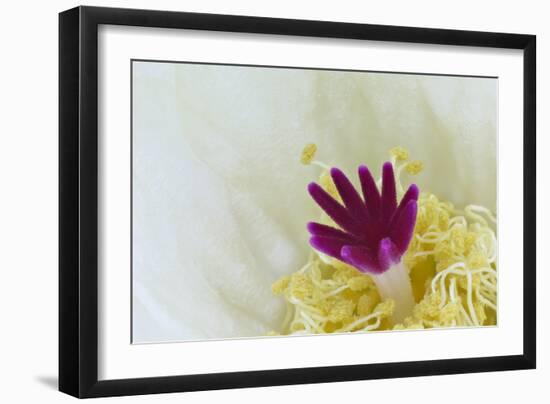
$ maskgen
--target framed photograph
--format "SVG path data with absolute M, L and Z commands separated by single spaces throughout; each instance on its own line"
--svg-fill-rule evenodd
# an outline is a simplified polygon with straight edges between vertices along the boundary
M 79 398 L 524 369 L 535 368 L 535 162 L 536 38 L 529 35 L 174 12 L 80 7 L 59 14 L 60 257 L 59 390 Z

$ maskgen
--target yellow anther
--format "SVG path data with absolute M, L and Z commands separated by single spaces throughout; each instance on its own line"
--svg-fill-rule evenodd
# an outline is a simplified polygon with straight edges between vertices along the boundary
M 412 161 L 408 163 L 405 167 L 406 171 L 411 175 L 415 175 L 420 173 L 423 169 L 424 165 L 422 161 L 415 160 L 417 161 Z
M 474 251 L 468 256 L 467 262 L 470 268 L 472 269 L 476 269 L 488 266 L 488 260 L 486 256 L 478 252 Z
M 282 295 L 286 290 L 290 282 L 290 276 L 284 276 L 276 281 L 276 282 L 272 284 L 271 289 L 272 289 L 272 293 L 277 296 Z
M 334 266 L 336 269 L 332 275 L 332 279 L 340 283 L 347 283 L 351 279 L 359 274 L 359 271 L 352 267 L 340 261 L 336 260 L 334 262 Z
M 404 327 L 404 329 L 420 329 L 424 328 L 421 320 L 420 322 L 419 320 L 409 316 L 410 317 L 406 317 L 403 323 Z
M 463 254 L 464 253 L 466 232 L 462 227 L 455 227 L 450 230 L 450 240 L 452 244 L 454 251 L 459 254 Z
M 299 299 L 303 299 L 309 296 L 313 293 L 313 285 L 311 281 L 303 274 L 300 273 L 296 273 L 291 276 L 289 286 L 289 290 L 291 295 Z
M 409 156 L 409 154 L 408 150 L 399 146 L 392 148 L 389 152 L 391 156 L 395 157 L 397 161 L 404 161 L 408 160 Z
M 375 290 L 371 290 L 365 294 L 361 295 L 358 300 L 357 307 L 357 314 L 361 316 L 365 316 L 371 314 L 374 308 L 379 302 L 379 298 L 378 294 Z
M 453 249 L 451 245 L 448 240 L 442 240 L 435 248 L 435 257 L 436 261 L 446 261 L 450 260 L 453 256 Z
M 355 308 L 355 305 L 353 301 L 346 299 L 336 299 L 333 304 L 329 312 L 328 316 L 330 321 L 337 322 L 343 321 L 351 317 Z
M 383 318 L 390 317 L 393 313 L 395 306 L 395 301 L 392 299 L 388 299 L 378 304 L 376 307 L 373 312 L 378 313 L 380 313 L 382 319 Z
M 419 212 L 417 216 L 417 218 L 415 226 L 415 231 L 414 229 L 415 234 L 422 234 L 427 231 L 428 227 L 429 227 L 429 223 L 426 217 L 426 215 Z
M 424 211 L 424 215 L 425 219 L 429 224 L 429 225 L 436 224 L 438 223 L 439 215 L 439 204 L 436 198 L 431 198 L 427 200 L 422 205 Z
M 304 330 L 304 328 L 305 328 L 303 324 L 298 322 L 293 322 L 290 328 L 291 333 L 292 332 L 295 332 Z
M 316 151 L 317 151 L 317 147 L 315 143 L 308 143 L 304 148 L 301 155 L 301 163 L 305 165 L 307 165 L 311 164 L 311 163 L 315 157 Z
M 352 291 L 361 291 L 368 288 L 369 286 L 373 285 L 373 281 L 368 277 L 363 275 L 364 276 L 357 276 L 349 279 L 347 283 L 348 283 L 348 285 Z
M 336 187 L 331 177 L 328 172 L 327 173 L 326 171 L 321 174 L 320 179 L 320 184 L 322 188 L 326 191 L 333 197 L 339 200 L 340 200 L 340 197 Z
M 448 230 L 449 226 L 449 221 L 450 217 L 448 212 L 444 210 L 440 210 L 439 212 L 438 225 L 439 229 L 443 231 L 444 231 Z
M 428 295 L 419 303 L 413 308 L 414 317 L 418 319 L 428 319 L 430 320 L 438 317 L 440 311 L 439 306 L 441 299 L 439 294 L 435 294 Z
M 464 242 L 465 253 L 468 254 L 470 253 L 476 241 L 476 233 L 472 232 L 467 232 Z

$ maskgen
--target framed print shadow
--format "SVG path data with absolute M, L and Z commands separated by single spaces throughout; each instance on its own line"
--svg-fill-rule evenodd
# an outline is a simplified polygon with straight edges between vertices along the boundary
M 535 159 L 536 37 L 529 35 L 143 10 L 78 7 L 59 14 L 59 149 L 60 153 L 59 390 L 78 398 L 527 369 L 536 368 Z

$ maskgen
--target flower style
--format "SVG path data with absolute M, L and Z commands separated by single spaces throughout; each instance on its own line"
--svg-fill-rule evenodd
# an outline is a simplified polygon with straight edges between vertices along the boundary
M 308 190 L 311 196 L 340 229 L 314 222 L 308 223 L 307 227 L 311 235 L 310 242 L 315 249 L 350 265 L 361 271 L 376 275 L 382 274 L 395 265 L 399 263 L 411 240 L 416 220 L 419 191 L 415 184 L 411 185 L 397 205 L 396 186 L 392 163 L 386 162 L 382 169 L 382 189 L 380 193 L 368 168 L 362 164 L 358 169 L 363 199 L 359 194 L 345 174 L 337 168 L 331 168 L 330 174 L 342 201 L 343 206 L 317 183 L 309 183 Z

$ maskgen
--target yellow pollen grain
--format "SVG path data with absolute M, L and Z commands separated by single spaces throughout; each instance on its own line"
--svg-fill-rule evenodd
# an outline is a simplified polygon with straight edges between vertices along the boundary
M 342 321 L 352 316 L 352 314 L 355 308 L 355 304 L 351 300 L 345 299 L 339 299 L 334 302 L 329 312 L 329 319 L 334 322 Z
M 359 271 L 352 267 L 338 260 L 334 260 L 333 265 L 336 269 L 332 275 L 332 279 L 338 282 L 347 283 L 351 279 L 359 274 Z
M 303 299 L 307 297 L 312 295 L 313 291 L 313 285 L 306 275 L 298 273 L 296 273 L 291 276 L 290 280 L 289 285 L 290 294 L 295 297 L 299 299 Z
M 284 276 L 276 281 L 276 282 L 271 285 L 272 292 L 275 296 L 279 296 L 283 294 L 286 290 L 287 289 L 290 282 L 290 276 Z
M 465 247 L 465 242 L 466 232 L 463 228 L 459 227 L 455 227 L 451 229 L 450 234 L 450 239 L 453 246 L 454 252 L 458 253 L 459 254 L 463 254 Z
M 418 174 L 423 170 L 424 166 L 423 162 L 418 160 L 416 161 L 412 161 L 406 164 L 405 169 L 410 175 L 414 175 Z
M 374 289 L 366 294 L 361 295 L 358 300 L 357 307 L 357 313 L 361 316 L 365 316 L 371 313 L 376 305 L 379 301 L 378 293 Z
M 438 226 L 440 230 L 444 231 L 448 230 L 450 217 L 448 212 L 444 210 L 440 210 L 439 213 L 438 222 Z
M 317 145 L 314 143 L 308 143 L 304 148 L 301 155 L 301 163 L 305 165 L 310 165 L 313 160 L 317 151 Z
M 339 194 L 335 185 L 331 177 L 328 172 L 323 172 L 320 177 L 320 183 L 321 187 L 333 197 L 339 200 L 340 198 Z
M 478 252 L 472 252 L 468 257 L 468 258 L 467 262 L 470 268 L 475 269 L 476 269 L 488 266 L 488 261 L 486 257 L 482 254 Z
M 408 160 L 409 156 L 409 153 L 407 149 L 406 149 L 402 147 L 398 146 L 393 148 L 389 150 L 389 152 L 391 156 L 395 157 L 397 161 L 404 161 Z
M 389 317 L 392 315 L 395 307 L 395 301 L 392 299 L 388 299 L 378 304 L 374 310 L 374 312 L 378 312 L 381 313 L 382 318 Z
M 369 286 L 373 285 L 373 283 L 371 279 L 366 276 L 357 276 L 348 280 L 348 285 L 352 291 L 361 291 L 368 288 Z

